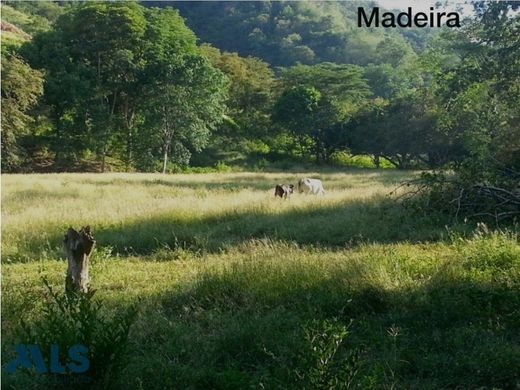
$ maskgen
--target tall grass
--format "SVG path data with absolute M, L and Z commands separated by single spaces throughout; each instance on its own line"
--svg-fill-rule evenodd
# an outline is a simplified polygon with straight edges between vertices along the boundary
M 9 176 L 3 177 L 3 312 L 2 323 L 4 359 L 12 354 L 19 315 L 28 323 L 39 321 L 45 303 L 42 276 L 61 288 L 65 266 L 58 249 L 64 228 L 89 223 L 99 244 L 93 259 L 92 283 L 108 312 L 128 308 L 140 298 L 140 313 L 130 332 L 130 355 L 121 374 L 114 380 L 113 388 L 243 389 L 392 388 L 514 388 L 519 386 L 520 346 L 520 249 L 517 232 L 492 232 L 467 226 L 447 226 L 443 217 L 412 214 L 384 197 L 406 174 L 391 170 L 381 172 L 361 171 L 308 175 L 322 178 L 328 194 L 323 198 L 298 195 L 287 201 L 274 199 L 272 188 L 277 182 L 294 182 L 299 175 L 258 173 L 182 175 L 55 175 Z M 2 376 L 5 387 L 26 383 L 17 374 Z
M 218 250 L 244 240 L 266 236 L 294 240 L 302 244 L 342 245 L 352 241 L 389 241 L 397 239 L 424 240 L 436 238 L 443 233 L 441 229 L 431 229 L 432 222 L 419 221 L 415 224 L 396 207 L 381 209 L 381 203 L 394 186 L 408 175 L 394 171 L 379 172 L 358 170 L 350 173 L 304 174 L 323 178 L 328 194 L 322 198 L 294 195 L 290 201 L 283 202 L 273 197 L 274 184 L 281 182 L 296 182 L 300 174 L 254 174 L 250 173 L 183 175 L 166 176 L 160 175 L 120 174 L 105 175 L 85 174 L 3 176 L 2 207 L 3 262 L 33 261 L 42 258 L 55 258 L 61 256 L 61 236 L 69 225 L 91 224 L 95 232 L 99 247 L 113 247 L 117 252 L 139 254 L 148 253 L 162 247 L 186 246 L 199 250 Z M 392 223 L 392 230 L 386 227 Z

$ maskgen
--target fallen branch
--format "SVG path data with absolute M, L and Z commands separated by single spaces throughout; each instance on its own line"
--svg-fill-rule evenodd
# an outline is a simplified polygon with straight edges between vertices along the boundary
M 410 201 L 423 210 L 433 210 L 452 213 L 457 221 L 461 217 L 467 218 L 486 217 L 493 218 L 496 223 L 505 219 L 513 219 L 520 216 L 520 186 L 516 187 L 512 185 L 513 189 L 482 183 L 469 185 L 454 178 L 448 178 L 442 175 L 424 174 L 422 177 L 402 183 L 389 194 L 396 195 L 394 199 L 406 202 Z M 403 188 L 408 188 L 400 193 Z

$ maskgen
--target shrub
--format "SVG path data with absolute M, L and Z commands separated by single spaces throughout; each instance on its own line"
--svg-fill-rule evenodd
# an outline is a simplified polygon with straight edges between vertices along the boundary
M 83 386 L 90 389 L 101 388 L 109 388 L 113 382 L 118 372 L 124 364 L 124 357 L 128 342 L 129 330 L 137 315 L 137 309 L 135 305 L 128 307 L 125 311 L 110 318 L 104 313 L 102 301 L 93 299 L 94 291 L 86 293 L 77 292 L 73 293 L 57 293 L 44 278 L 43 282 L 48 290 L 48 294 L 43 317 L 31 325 L 21 321 L 21 338 L 25 344 L 38 344 L 44 354 L 49 352 L 51 344 L 58 345 L 60 353 L 60 361 L 65 361 L 68 348 L 77 344 L 81 344 L 87 347 L 90 367 L 84 374 L 48 374 L 35 379 L 39 381 L 69 388 L 72 380 L 79 389 Z M 63 380 L 63 375 L 69 376 L 70 380 Z M 61 379 L 54 376 L 61 375 Z
M 444 172 L 424 172 L 419 179 L 404 184 L 411 189 L 406 191 L 404 198 L 410 205 L 427 212 L 434 211 L 448 213 L 454 216 L 456 220 L 460 218 L 498 223 L 504 220 L 513 220 L 520 216 L 520 190 L 518 176 L 512 173 L 506 178 L 497 176 L 491 177 L 485 177 L 474 172 L 470 172 L 470 168 L 464 166 L 455 175 Z
M 345 340 L 349 333 L 347 326 L 335 320 L 314 320 L 308 323 L 304 328 L 305 339 L 308 347 L 300 356 L 300 363 L 294 371 L 296 379 L 302 389 L 344 389 L 351 388 L 355 377 L 358 371 L 359 349 L 347 347 Z

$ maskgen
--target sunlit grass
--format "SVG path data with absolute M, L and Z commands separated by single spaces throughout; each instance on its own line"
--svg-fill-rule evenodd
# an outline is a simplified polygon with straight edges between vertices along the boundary
M 139 252 L 139 240 L 145 240 L 147 252 L 153 240 L 158 244 L 171 244 L 177 236 L 196 236 L 189 226 L 205 220 L 234 219 L 239 215 L 281 216 L 296 212 L 313 211 L 383 197 L 391 191 L 398 182 L 409 176 L 395 171 L 378 172 L 358 170 L 351 173 L 305 174 L 314 177 L 321 177 L 328 192 L 325 197 L 314 197 L 295 194 L 290 201 L 284 202 L 274 198 L 274 186 L 280 182 L 295 183 L 303 175 L 293 174 L 269 174 L 247 173 L 182 175 L 112 174 L 107 175 L 81 174 L 19 175 L 4 176 L 2 186 L 2 248 L 4 261 L 14 261 L 56 257 L 62 248 L 58 239 L 69 226 L 91 225 L 94 230 L 100 232 L 97 236 L 100 245 L 117 245 L 120 250 L 131 247 Z M 145 220 L 159 220 L 160 224 L 152 222 L 160 231 L 154 236 L 131 227 Z M 292 224 L 289 216 L 285 224 Z M 291 226 L 296 232 L 300 227 Z
M 517 232 L 472 232 L 473 226 L 445 226 L 449 220 L 404 209 L 386 196 L 400 181 L 414 174 L 392 171 L 358 170 L 344 173 L 304 174 L 321 178 L 328 193 L 324 197 L 295 195 L 289 200 L 274 199 L 273 188 L 277 182 L 297 182 L 298 174 L 251 173 L 183 175 L 79 174 L 4 176 L 2 186 L 3 311 L 2 315 L 3 353 L 10 357 L 20 317 L 29 322 L 40 317 L 45 306 L 43 276 L 58 290 L 63 288 L 65 265 L 61 248 L 62 235 L 68 226 L 92 225 L 98 244 L 92 259 L 92 285 L 107 311 L 117 311 L 140 299 L 140 314 L 130 333 L 131 353 L 116 382 L 121 389 L 157 388 L 228 389 L 236 388 L 301 389 L 314 371 L 301 358 L 317 352 L 305 335 L 312 326 L 324 331 L 348 326 L 345 348 L 360 352 L 354 384 L 360 388 L 513 388 L 518 385 L 517 368 L 520 364 L 520 249 Z M 27 388 L 27 378 L 6 375 L 3 384 Z M 339 374 L 331 368 L 330 377 Z

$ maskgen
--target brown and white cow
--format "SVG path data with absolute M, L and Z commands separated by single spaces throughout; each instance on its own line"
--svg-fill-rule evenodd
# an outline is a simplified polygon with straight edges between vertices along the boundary
M 275 188 L 275 197 L 286 198 L 290 197 L 294 190 L 294 185 L 290 184 L 289 185 L 285 184 L 277 184 Z

